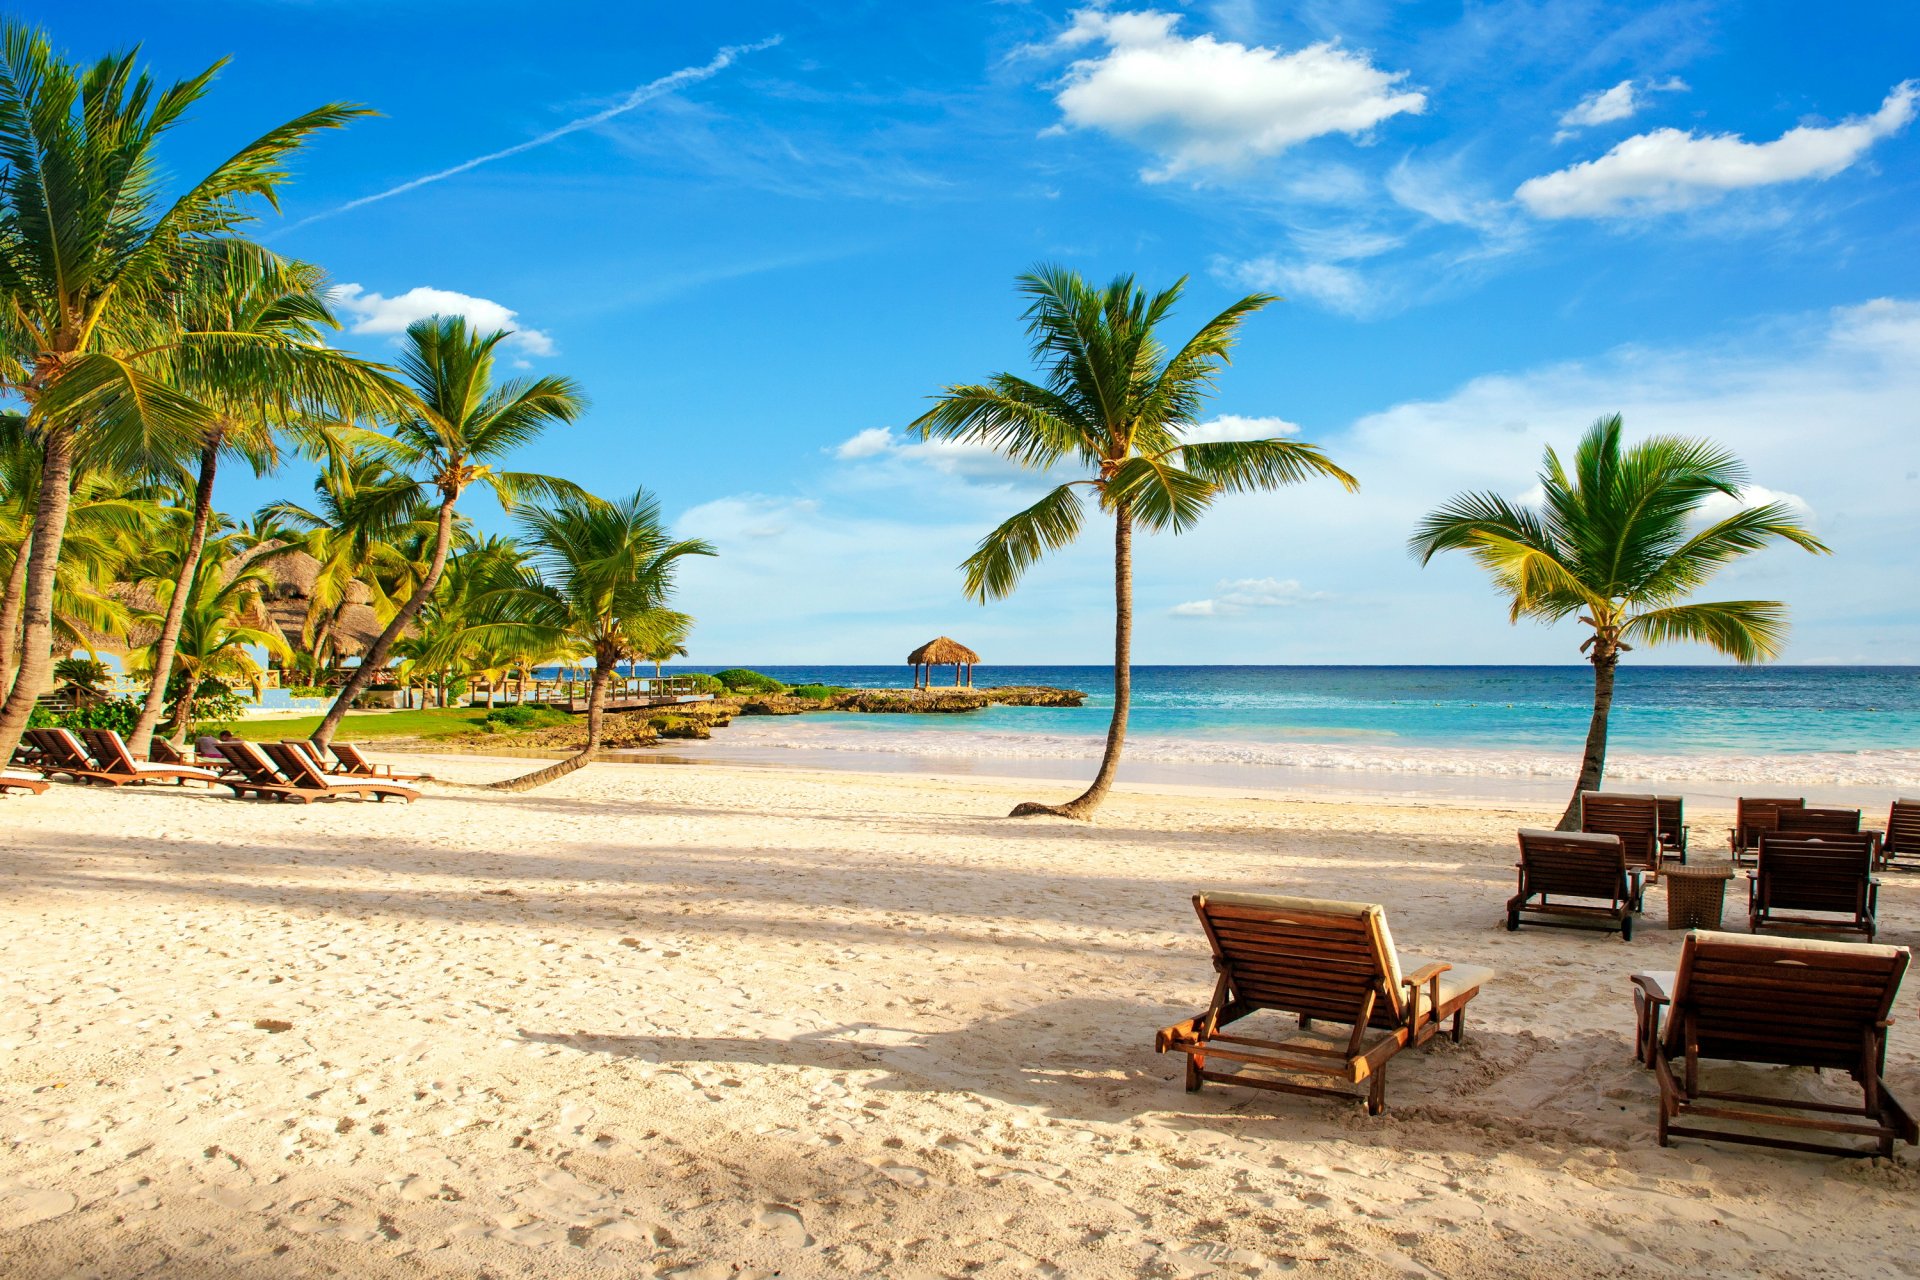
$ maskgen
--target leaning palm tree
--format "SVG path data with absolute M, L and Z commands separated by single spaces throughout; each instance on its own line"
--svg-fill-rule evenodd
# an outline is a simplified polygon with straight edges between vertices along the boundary
M 215 479 L 223 456 L 239 457 L 260 476 L 276 467 L 282 433 L 304 435 L 310 452 L 325 451 L 330 424 L 362 411 L 403 405 L 407 397 L 378 367 L 325 345 L 324 334 L 338 326 L 327 305 L 325 279 L 319 268 L 266 255 L 236 241 L 222 241 L 199 256 L 174 305 L 174 321 L 185 335 L 223 335 L 245 345 L 230 349 L 184 344 L 172 353 L 169 383 L 212 411 L 197 437 L 196 473 L 185 555 L 153 648 L 155 670 L 141 710 L 127 739 L 132 752 L 142 755 L 161 714 L 172 671 L 173 654 L 188 597 L 188 577 L 195 571 L 213 512 Z
M 1157 332 L 1184 291 L 1186 279 L 1151 297 L 1124 275 L 1098 290 L 1064 267 L 1044 267 L 1018 278 L 1018 290 L 1032 300 L 1026 312 L 1033 360 L 1043 368 L 1041 382 L 1002 372 L 983 384 L 950 386 L 912 426 L 921 436 L 985 444 L 1028 468 L 1045 471 L 1069 459 L 1094 474 L 1059 485 L 988 534 L 964 564 L 966 593 L 981 603 L 1010 595 L 1028 566 L 1079 537 L 1085 514 L 1079 489 L 1091 489 L 1100 509 L 1114 519 L 1115 630 L 1114 705 L 1101 765 L 1089 789 L 1064 805 L 1022 803 L 1010 816 L 1042 814 L 1089 818 L 1111 788 L 1121 756 L 1130 705 L 1130 656 L 1132 625 L 1132 540 L 1135 527 L 1178 534 L 1193 525 L 1221 493 L 1269 490 L 1323 476 L 1354 490 L 1357 482 L 1310 443 L 1281 439 L 1216 442 L 1186 441 L 1247 317 L 1276 299 L 1252 294 L 1230 305 L 1169 354 Z
M 1491 493 L 1464 493 L 1425 517 L 1409 544 L 1423 565 L 1441 551 L 1465 550 L 1481 565 L 1510 602 L 1510 622 L 1527 616 L 1549 624 L 1574 616 L 1590 630 L 1580 647 L 1595 670 L 1593 705 L 1579 777 L 1558 827 L 1571 831 L 1580 821 L 1580 792 L 1600 788 L 1604 775 L 1609 719 L 1620 655 L 1640 643 L 1698 642 L 1743 664 L 1775 658 L 1786 635 L 1787 606 L 1775 601 L 1686 602 L 1725 564 L 1780 540 L 1819 554 L 1828 551 L 1781 502 L 1767 502 L 1703 524 L 1702 507 L 1713 497 L 1741 498 L 1748 472 L 1734 455 L 1707 440 L 1659 436 L 1623 449 L 1620 415 L 1596 420 L 1577 445 L 1571 474 L 1550 446 L 1539 478 L 1544 495 L 1538 511 Z
M 393 645 L 438 586 L 452 546 L 457 502 L 475 482 L 485 483 L 509 512 L 522 496 L 579 494 L 576 487 L 548 476 L 496 470 L 497 459 L 537 439 L 551 425 L 573 422 L 586 408 L 586 399 L 572 379 L 552 375 L 493 384 L 494 353 L 507 331 L 476 334 L 461 317 L 432 316 L 409 325 L 400 368 L 420 401 L 419 410 L 372 443 L 376 453 L 405 475 L 421 499 L 435 502 L 436 524 L 428 570 L 418 586 L 399 607 L 346 682 L 312 739 L 324 748 L 353 702 L 385 665 Z
M 254 344 L 225 335 L 182 336 L 170 321 L 169 303 L 198 254 L 252 221 L 254 200 L 272 203 L 287 174 L 286 163 L 316 131 L 341 127 L 361 111 L 338 103 L 319 108 L 265 133 L 168 199 L 159 143 L 205 93 L 220 64 L 164 89 L 137 68 L 133 52 L 84 66 L 64 61 L 41 30 L 9 20 L 0 26 L 0 390 L 21 400 L 42 447 L 42 468 L 22 610 L 21 661 L 13 687 L 0 713 L 0 760 L 12 753 L 51 665 L 55 581 L 76 466 L 115 461 L 130 469 L 156 455 L 187 456 L 209 415 L 207 408 L 171 386 L 155 366 L 184 344 L 224 351 L 239 362 Z
M 673 540 L 661 516 L 659 502 L 642 489 L 620 503 L 570 496 L 524 512 L 520 522 L 531 567 L 478 602 L 491 615 L 474 624 L 475 633 L 492 636 L 504 646 L 592 656 L 585 745 L 580 752 L 551 766 L 496 785 L 499 790 L 524 791 L 569 774 L 586 764 L 600 750 L 608 688 L 619 663 L 660 647 L 666 635 L 687 632 L 692 620 L 669 607 L 681 558 L 716 553 L 703 539 Z

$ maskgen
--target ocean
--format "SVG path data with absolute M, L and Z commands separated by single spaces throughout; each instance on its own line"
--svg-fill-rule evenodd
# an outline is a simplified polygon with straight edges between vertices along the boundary
M 1575 772 L 1590 713 L 1592 669 L 1582 666 L 1137 666 L 1124 778 L 1234 785 L 1362 784 L 1371 789 L 1460 791 L 1531 798 L 1563 790 Z M 1611 722 L 1608 786 L 1657 783 L 1714 797 L 1771 784 L 1825 796 L 1920 790 L 1920 667 L 1655 666 L 1622 664 Z M 1109 666 L 990 666 L 978 669 L 978 685 L 1065 685 L 1090 694 L 1081 709 L 995 707 L 971 714 L 910 716 L 825 713 L 735 720 L 701 754 L 849 767 L 1081 777 L 1099 753 L 1111 709 Z M 905 688 L 910 669 L 890 666 L 773 666 L 756 668 L 789 683 Z

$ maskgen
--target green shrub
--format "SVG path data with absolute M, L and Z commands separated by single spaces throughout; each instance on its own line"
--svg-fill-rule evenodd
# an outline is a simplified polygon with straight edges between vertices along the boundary
M 103 661 L 90 658 L 66 657 L 54 663 L 52 672 L 56 681 L 92 690 L 101 690 L 112 682 L 112 671 Z
M 841 692 L 838 688 L 817 683 L 791 687 L 786 691 L 789 696 L 819 701 L 828 701 Z
M 513 705 L 495 708 L 483 717 L 483 723 L 489 727 L 489 731 L 496 731 L 500 728 L 517 728 L 528 727 L 538 723 L 541 717 L 533 707 Z
M 132 696 L 125 696 L 86 707 L 78 708 L 55 718 L 53 723 L 71 729 L 108 729 L 124 734 L 130 732 L 139 716 L 144 699 Z
M 688 682 L 690 689 L 696 693 L 716 695 L 728 692 L 727 687 L 714 676 L 700 673 L 676 676 L 675 678 Z
M 291 698 L 330 698 L 334 696 L 335 691 L 329 688 L 321 686 L 288 686 L 285 690 Z
M 777 679 L 749 669 L 727 669 L 713 674 L 714 678 L 730 692 L 767 693 L 779 693 L 786 687 Z

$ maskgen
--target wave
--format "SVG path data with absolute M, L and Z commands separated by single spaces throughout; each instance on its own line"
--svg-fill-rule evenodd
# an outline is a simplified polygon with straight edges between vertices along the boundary
M 1578 752 L 1226 741 L 1139 735 L 1128 738 L 1127 758 L 1156 763 L 1469 777 L 1563 779 L 1578 768 Z M 1888 749 L 1777 754 L 1609 754 L 1607 765 L 1608 782 L 1673 781 L 1803 786 L 1820 785 L 1920 790 L 1920 749 Z M 1088 735 L 975 731 L 851 730 L 783 720 L 738 719 L 723 733 L 726 744 L 764 749 L 853 752 L 970 759 L 1089 760 L 1099 757 L 1103 739 Z

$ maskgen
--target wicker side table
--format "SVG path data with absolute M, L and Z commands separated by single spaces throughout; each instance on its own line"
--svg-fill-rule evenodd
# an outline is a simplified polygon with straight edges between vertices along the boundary
M 1661 870 L 1661 881 L 1666 886 L 1668 927 L 1674 930 L 1701 928 L 1718 930 L 1722 924 L 1725 889 L 1733 874 L 1730 862 L 1719 861 L 1672 867 Z

